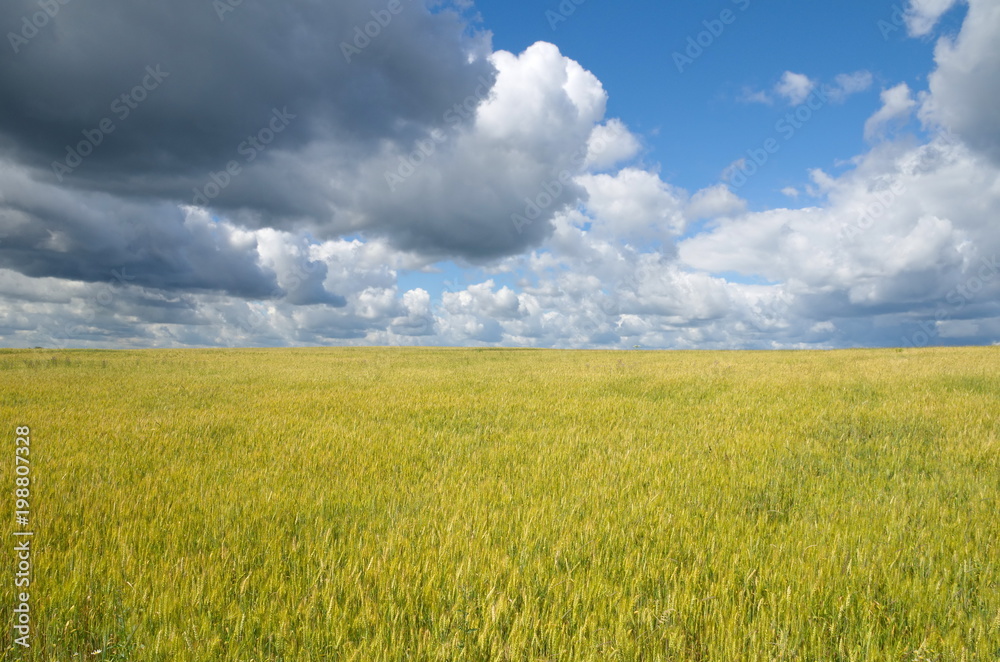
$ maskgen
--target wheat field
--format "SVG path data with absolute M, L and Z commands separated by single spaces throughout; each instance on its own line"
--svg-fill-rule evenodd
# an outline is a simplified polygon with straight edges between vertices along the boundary
M 31 649 L 12 643 L 15 555 L 5 544 L 0 611 L 6 627 L 4 660 L 358 661 L 447 660 L 991 661 L 1000 659 L 1000 348 L 799 352 L 645 352 L 375 348 L 337 349 L 88 351 L 0 350 L 0 394 L 7 451 L 2 480 L 13 512 L 15 427 L 31 426 L 33 568 Z M 12 541 L 13 515 L 4 517 L 0 535 Z

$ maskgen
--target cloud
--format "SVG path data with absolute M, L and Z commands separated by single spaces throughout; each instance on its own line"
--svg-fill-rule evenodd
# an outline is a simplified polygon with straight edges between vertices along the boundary
M 555 46 L 540 41 L 518 55 L 500 50 L 490 57 L 497 71 L 496 84 L 470 120 L 457 126 L 430 157 L 387 195 L 384 173 L 398 171 L 401 155 L 393 152 L 360 168 L 360 181 L 351 186 L 359 207 L 357 227 L 388 239 L 396 247 L 443 257 L 458 256 L 477 262 L 514 254 L 539 243 L 552 231 L 551 220 L 562 208 L 576 206 L 586 192 L 571 179 L 589 166 L 604 166 L 634 154 L 636 141 L 620 121 L 603 122 L 607 96 L 599 81 L 576 62 L 561 55 Z
M 767 105 L 772 105 L 774 101 L 772 97 L 765 91 L 759 90 L 755 90 L 750 87 L 744 87 L 741 92 L 737 100 L 744 103 L 753 103 Z
M 838 74 L 834 80 L 834 84 L 830 85 L 824 86 L 824 92 L 833 102 L 840 103 L 844 102 L 848 97 L 868 90 L 873 85 L 873 75 L 868 70 L 861 70 L 856 72 Z
M 435 297 L 423 289 L 400 290 L 399 273 L 429 269 L 427 258 L 393 248 L 386 240 L 337 239 L 305 244 L 294 234 L 265 229 L 250 232 L 261 264 L 268 265 L 287 290 L 290 277 L 323 273 L 322 288 L 344 297 L 344 306 L 290 302 L 287 297 L 255 301 L 224 293 L 200 292 L 177 295 L 128 282 L 92 282 L 29 278 L 11 270 L 0 271 L 0 328 L 13 344 L 46 344 L 73 337 L 73 344 L 157 346 L 193 345 L 428 344 L 587 347 L 822 347 L 919 343 L 928 328 L 934 342 L 994 342 L 1000 310 L 1000 242 L 990 220 L 1000 213 L 1000 169 L 967 147 L 942 135 L 924 146 L 882 141 L 839 177 L 816 171 L 812 180 L 824 189 L 822 206 L 754 211 L 720 186 L 690 194 L 664 183 L 655 173 L 630 167 L 618 173 L 580 176 L 591 196 L 580 207 L 555 214 L 552 235 L 539 248 L 483 267 L 491 275 Z M 713 221 L 693 235 L 676 236 L 675 220 L 707 216 Z M 637 233 L 658 232 L 658 242 L 634 240 Z
M 821 85 L 823 92 L 833 103 L 842 103 L 852 95 L 865 91 L 871 87 L 874 77 L 868 70 L 860 70 L 852 73 L 842 73 L 835 76 L 833 83 Z M 773 88 L 774 93 L 792 105 L 798 105 L 804 102 L 815 89 L 820 86 L 816 81 L 803 74 L 786 71 L 779 82 Z M 750 87 L 744 87 L 738 98 L 739 102 L 773 105 L 774 97 L 766 91 L 756 90 Z
M 921 109 L 921 117 L 929 123 L 942 126 L 954 133 L 970 145 L 986 154 L 996 163 L 1000 163 L 1000 115 L 996 111 L 997 94 L 1000 89 L 1000 49 L 996 48 L 997 36 L 1000 32 L 1000 5 L 990 0 L 970 0 L 967 14 L 957 37 L 953 39 L 945 37 L 938 41 L 935 50 L 936 69 L 929 76 L 929 93 Z
M 475 30 L 457 4 L 409 2 L 374 37 L 357 38 L 384 4 L 362 0 L 323 5 L 297 1 L 278 6 L 239 5 L 220 17 L 210 4 L 182 0 L 166 18 L 156 6 L 128 7 L 100 0 L 86 12 L 62 8 L 57 23 L 0 63 L 0 131 L 0 257 L 10 273 L 58 283 L 68 293 L 76 281 L 100 287 L 119 274 L 121 292 L 142 292 L 181 305 L 204 331 L 215 320 L 238 330 L 227 336 L 146 328 L 146 342 L 230 343 L 254 336 L 259 341 L 366 337 L 373 332 L 419 336 L 435 329 L 417 294 L 396 293 L 396 270 L 369 263 L 368 253 L 414 269 L 443 258 L 484 263 L 537 245 L 553 232 L 552 217 L 584 200 L 587 191 L 574 177 L 633 158 L 641 146 L 621 120 L 605 117 L 606 92 L 593 74 L 542 41 L 519 54 L 491 50 L 488 34 Z M 0 14 L 12 24 L 35 6 L 19 0 L 5 5 Z M 526 199 L 540 204 L 530 223 L 518 226 L 512 217 L 526 213 Z M 292 336 L 270 322 L 282 319 L 306 325 Z M 115 308 L 98 306 L 101 318 L 122 328 Z M 86 296 L 76 303 L 84 315 L 97 309 Z M 222 306 L 222 312 L 209 312 L 207 301 Z
M 626 168 L 614 175 L 602 174 L 581 176 L 577 180 L 586 190 L 588 195 L 586 207 L 594 222 L 595 230 L 603 234 L 623 238 L 661 239 L 682 233 L 686 223 L 684 213 L 685 193 L 663 182 L 656 174 L 636 168 Z
M 406 314 L 393 319 L 389 327 L 390 333 L 408 337 L 424 337 L 434 335 L 437 331 L 436 321 L 432 311 L 430 294 L 421 288 L 407 291 L 402 298 L 402 304 Z
M 892 123 L 904 122 L 909 119 L 917 103 L 913 98 L 909 86 L 905 83 L 901 83 L 892 88 L 881 91 L 882 107 L 865 122 L 864 133 L 866 140 L 873 140 L 882 135 L 888 126 Z
M 281 293 L 274 272 L 256 261 L 256 240 L 231 223 L 215 222 L 205 213 L 164 203 L 143 203 L 99 193 L 71 191 L 33 180 L 22 168 L 0 165 L 0 190 L 4 191 L 0 206 L 0 259 L 6 267 L 35 278 L 51 277 L 88 282 L 106 281 L 114 271 L 127 274 L 130 282 L 147 287 L 188 291 L 216 291 L 239 296 L 265 298 Z
M 94 0 L 85 8 L 64 7 L 52 29 L 44 30 L 16 56 L 0 60 L 0 92 L 7 101 L 0 112 L 0 131 L 16 148 L 20 162 L 46 170 L 105 117 L 115 126 L 73 177 L 81 186 L 108 191 L 121 190 L 124 182 L 133 194 L 191 198 L 191 184 L 235 157 L 239 145 L 266 126 L 274 108 L 288 108 L 295 117 L 274 146 L 297 152 L 322 136 L 347 149 L 383 140 L 407 140 L 423 127 L 440 125 L 442 112 L 475 85 L 479 77 L 493 78 L 484 37 L 467 38 L 465 24 L 454 11 L 429 12 L 420 2 L 408 3 L 351 63 L 346 60 L 340 44 L 356 41 L 354 29 L 372 20 L 370 12 L 384 9 L 384 3 L 368 0 L 331 3 L 288 2 L 277 5 L 242 4 L 220 20 L 212 4 L 194 0 L 177 0 L 167 17 L 159 6 L 128 7 L 109 0 Z M 14 24 L 37 7 L 29 0 L 13 0 L 0 9 L 3 24 Z M 134 94 L 150 66 L 166 75 L 155 91 Z M 303 211 L 269 190 L 274 213 Z M 246 190 L 233 190 L 226 198 L 234 206 L 253 200 Z
M 930 33 L 943 15 L 958 3 L 959 5 L 959 0 L 910 0 L 905 13 L 905 20 L 909 34 L 915 37 L 924 36 Z
M 600 171 L 609 169 L 636 156 L 642 147 L 638 139 L 631 133 L 620 119 L 613 118 L 604 124 L 595 127 L 588 140 L 587 153 L 584 168 L 591 171 Z
M 692 197 L 685 212 L 688 219 L 692 220 L 723 217 L 742 213 L 746 208 L 746 202 L 737 196 L 725 184 L 719 184 L 696 192 Z
M 1000 251 L 1000 242 L 985 219 L 1000 210 L 1000 172 L 964 146 L 941 137 L 914 149 L 886 142 L 859 160 L 857 168 L 837 178 L 826 178 L 828 205 L 795 210 L 775 209 L 721 221 L 713 230 L 684 240 L 678 248 L 681 263 L 704 272 L 736 271 L 744 276 L 785 284 L 795 296 L 797 316 L 817 322 L 856 319 L 881 320 L 885 328 L 899 328 L 909 318 L 996 314 L 1000 278 L 983 265 L 993 264 Z M 959 288 L 979 277 L 979 294 L 966 297 Z M 903 334 L 899 331 L 895 337 L 882 338 L 880 342 L 899 343 Z M 871 327 L 864 333 L 868 343 L 878 342 Z
M 197 205 L 241 228 L 304 232 L 322 240 L 358 233 L 384 238 L 398 249 L 477 261 L 514 254 L 540 242 L 551 230 L 550 218 L 563 207 L 575 205 L 585 192 L 570 181 L 528 226 L 518 227 L 510 219 L 565 171 L 571 177 L 590 168 L 606 168 L 637 153 L 638 141 L 619 120 L 604 118 L 606 94 L 598 79 L 549 44 L 539 42 L 520 54 L 491 51 L 488 34 L 473 30 L 458 8 L 445 4 L 430 10 L 421 2 L 408 3 L 372 38 L 359 31 L 385 4 L 370 0 L 323 4 L 298 1 L 277 5 L 239 5 L 220 19 L 210 3 L 181 0 L 167 21 L 156 7 L 131 8 L 101 0 L 85 14 L 65 6 L 54 29 L 43 32 L 14 58 L 0 60 L 0 94 L 11 101 L 0 108 L 0 138 L 9 167 L 72 196 L 104 195 L 137 208 Z M 19 1 L 6 4 L 0 15 L 13 24 L 32 5 Z
M 774 89 L 775 93 L 784 98 L 792 105 L 798 105 L 806 100 L 816 86 L 816 83 L 804 74 L 795 73 L 787 70 L 782 76 L 781 80 L 776 84 Z

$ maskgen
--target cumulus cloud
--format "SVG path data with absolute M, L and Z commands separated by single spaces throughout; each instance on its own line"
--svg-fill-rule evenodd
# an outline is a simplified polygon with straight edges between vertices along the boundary
M 605 170 L 631 159 L 637 155 L 641 149 L 641 145 L 638 139 L 631 133 L 620 119 L 613 118 L 607 122 L 594 128 L 588 140 L 587 149 L 587 155 L 584 166 L 587 170 L 599 171 Z
M 1000 163 L 1000 115 L 996 110 L 997 91 L 1000 87 L 1000 49 L 996 48 L 997 36 L 1000 32 L 1000 5 L 990 0 L 969 0 L 967 14 L 957 38 L 943 37 L 937 42 L 935 50 L 936 69 L 929 76 L 929 94 L 924 101 L 921 111 L 922 118 L 929 123 L 942 126 L 956 134 L 968 144 L 988 155 L 996 163 Z
M 663 182 L 656 174 L 636 168 L 626 168 L 614 175 L 602 174 L 581 176 L 578 180 L 588 193 L 587 207 L 594 220 L 594 225 L 602 234 L 624 238 L 642 238 L 646 239 L 663 238 L 682 233 L 686 222 L 684 214 L 684 193 Z
M 924 36 L 930 33 L 943 15 L 958 3 L 959 5 L 959 0 L 910 0 L 905 13 L 905 20 L 908 32 L 912 36 Z
M 396 270 L 368 258 L 417 269 L 439 259 L 487 261 L 539 244 L 553 231 L 552 217 L 584 199 L 587 190 L 573 178 L 633 158 L 640 144 L 620 120 L 605 117 L 606 94 L 598 79 L 551 44 L 537 43 L 520 54 L 491 51 L 488 34 L 471 29 L 461 3 L 407 3 L 370 37 L 363 32 L 384 3 L 354 0 L 331 5 L 295 1 L 279 6 L 239 5 L 219 14 L 213 5 L 187 1 L 173 7 L 169 20 L 155 7 L 130 8 L 102 1 L 85 12 L 64 7 L 50 28 L 0 62 L 0 143 L 0 260 L 9 273 L 61 283 L 57 290 L 75 291 L 73 282 L 101 285 L 119 274 L 123 292 L 143 291 L 183 305 L 208 327 L 210 318 L 239 326 L 247 315 L 261 323 L 291 314 L 308 332 L 299 338 L 364 338 L 376 324 L 404 335 L 426 334 L 434 328 L 420 294 L 395 292 Z M 35 6 L 17 0 L 0 11 L 11 25 Z M 201 302 L 231 299 L 223 317 L 209 314 Z M 525 200 L 540 201 L 529 223 L 517 225 L 511 217 L 526 213 Z M 228 342 L 227 338 L 193 335 L 205 343 Z
M 638 143 L 619 120 L 604 118 L 606 95 L 598 79 L 549 44 L 537 43 L 521 54 L 491 51 L 488 34 L 472 31 L 459 10 L 445 5 L 431 10 L 420 2 L 406 3 L 373 38 L 358 32 L 385 4 L 366 0 L 319 5 L 302 1 L 272 6 L 241 5 L 219 19 L 212 5 L 185 0 L 166 21 L 155 7 L 131 8 L 103 1 L 84 12 L 65 7 L 56 23 L 15 57 L 0 60 L 0 94 L 10 101 L 0 109 L 0 135 L 7 167 L 39 184 L 60 188 L 64 196 L 108 195 L 109 204 L 164 209 L 186 204 L 202 207 L 247 229 L 271 228 L 329 239 L 360 232 L 382 237 L 401 250 L 415 250 L 442 258 L 491 259 L 537 245 L 551 230 L 550 218 L 562 208 L 576 204 L 585 192 L 569 182 L 528 226 L 518 227 L 509 219 L 564 171 L 574 176 L 590 167 L 608 167 L 637 153 Z M 31 5 L 18 0 L 0 11 L 13 24 Z M 71 213 L 60 222 L 78 225 Z
M 882 107 L 865 122 L 864 135 L 867 140 L 872 140 L 880 136 L 891 124 L 908 120 L 917 104 L 913 98 L 909 86 L 905 83 L 901 83 L 881 93 Z
M 860 160 L 856 168 L 843 176 L 827 179 L 826 206 L 793 210 L 781 209 L 758 212 L 723 221 L 713 230 L 684 240 L 678 249 L 681 262 L 707 272 L 736 271 L 744 275 L 787 284 L 798 300 L 798 313 L 816 322 L 869 318 L 882 320 L 886 328 L 895 328 L 909 317 L 961 316 L 995 309 L 1000 280 L 988 267 L 1000 252 L 1000 242 L 984 218 L 1000 208 L 999 172 L 964 146 L 943 136 L 919 148 L 904 148 L 892 143 L 882 145 Z M 978 278 L 978 294 L 966 296 L 961 288 Z M 900 343 L 901 334 L 881 341 Z
M 391 333 L 409 337 L 431 336 L 436 333 L 436 321 L 432 311 L 430 294 L 421 288 L 407 291 L 402 298 L 402 304 L 405 314 L 392 320 L 389 329 Z
M 690 220 L 724 217 L 740 213 L 746 209 L 746 202 L 737 196 L 725 184 L 719 184 L 696 192 L 691 198 L 686 209 L 686 216 Z
M 477 107 L 475 115 L 438 140 L 439 147 L 409 174 L 398 165 L 404 157 L 394 153 L 372 162 L 369 171 L 362 167 L 361 182 L 351 188 L 360 202 L 359 226 L 386 238 L 398 248 L 421 251 L 441 257 L 459 256 L 472 260 L 485 260 L 516 253 L 540 242 L 552 231 L 551 218 L 563 208 L 576 205 L 586 193 L 570 179 L 592 165 L 604 165 L 633 155 L 635 140 L 620 121 L 603 123 L 607 96 L 599 81 L 576 62 L 562 55 L 555 46 L 540 41 L 518 56 L 501 50 L 490 57 L 498 75 L 490 94 Z M 396 181 L 391 193 L 385 187 L 385 172 L 408 176 Z
M 782 76 L 781 80 L 775 85 L 775 92 L 780 96 L 784 98 L 792 105 L 798 105 L 805 101 L 811 93 L 816 88 L 816 83 L 807 76 L 803 74 L 786 71 Z

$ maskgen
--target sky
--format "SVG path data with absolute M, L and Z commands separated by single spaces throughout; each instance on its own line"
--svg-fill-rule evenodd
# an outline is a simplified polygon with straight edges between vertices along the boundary
M 1000 344 L 1000 4 L 993 0 L 913 0 L 817 3 L 734 0 L 502 2 L 498 0 L 177 0 L 170 3 L 57 0 L 7 0 L 0 11 L 0 286 L 0 347 L 95 348 L 392 345 L 685 349 L 779 349 Z

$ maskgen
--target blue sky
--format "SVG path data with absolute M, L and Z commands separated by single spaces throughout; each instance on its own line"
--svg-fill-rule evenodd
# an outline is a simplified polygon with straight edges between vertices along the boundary
M 909 39 L 904 28 L 883 35 L 879 22 L 894 20 L 893 4 L 877 2 L 791 3 L 704 1 L 614 3 L 586 0 L 563 20 L 555 21 L 549 11 L 562 18 L 559 1 L 533 5 L 486 0 L 475 3 L 485 27 L 493 32 L 494 47 L 519 52 L 537 41 L 549 41 L 595 74 L 609 92 L 608 114 L 623 118 L 646 144 L 645 160 L 660 167 L 665 179 L 692 191 L 716 182 L 724 168 L 772 134 L 774 125 L 788 110 L 787 104 L 748 104 L 739 101 L 745 88 L 765 90 L 776 84 L 784 71 L 793 70 L 827 83 L 840 73 L 864 70 L 872 72 L 876 84 L 846 103 L 825 108 L 796 138 L 783 146 L 782 152 L 743 193 L 755 204 L 772 206 L 781 203 L 780 188 L 801 185 L 811 167 L 832 167 L 866 149 L 861 127 L 879 105 L 879 87 L 905 81 L 920 89 L 933 65 L 934 39 Z M 695 38 L 726 9 L 736 17 L 682 73 L 678 71 L 672 55 L 686 52 L 689 38 Z M 938 32 L 957 31 L 965 11 L 957 7 L 942 23 Z
M 785 348 L 997 343 L 1000 339 L 1000 231 L 1000 125 L 995 108 L 1000 95 L 1000 8 L 986 0 L 902 0 L 898 2 L 766 3 L 759 0 L 653 3 L 350 0 L 332 5 L 240 3 L 223 12 L 183 0 L 166 23 L 152 9 L 127 13 L 110 0 L 88 12 L 70 4 L 28 26 L 38 8 L 29 0 L 14 0 L 0 12 L 9 48 L 0 55 L 0 88 L 10 103 L 0 114 L 0 337 L 4 345 L 108 347 L 387 344 L 556 347 Z M 113 57 L 101 45 L 119 33 L 130 37 Z M 128 102 L 128 118 L 108 112 Z

